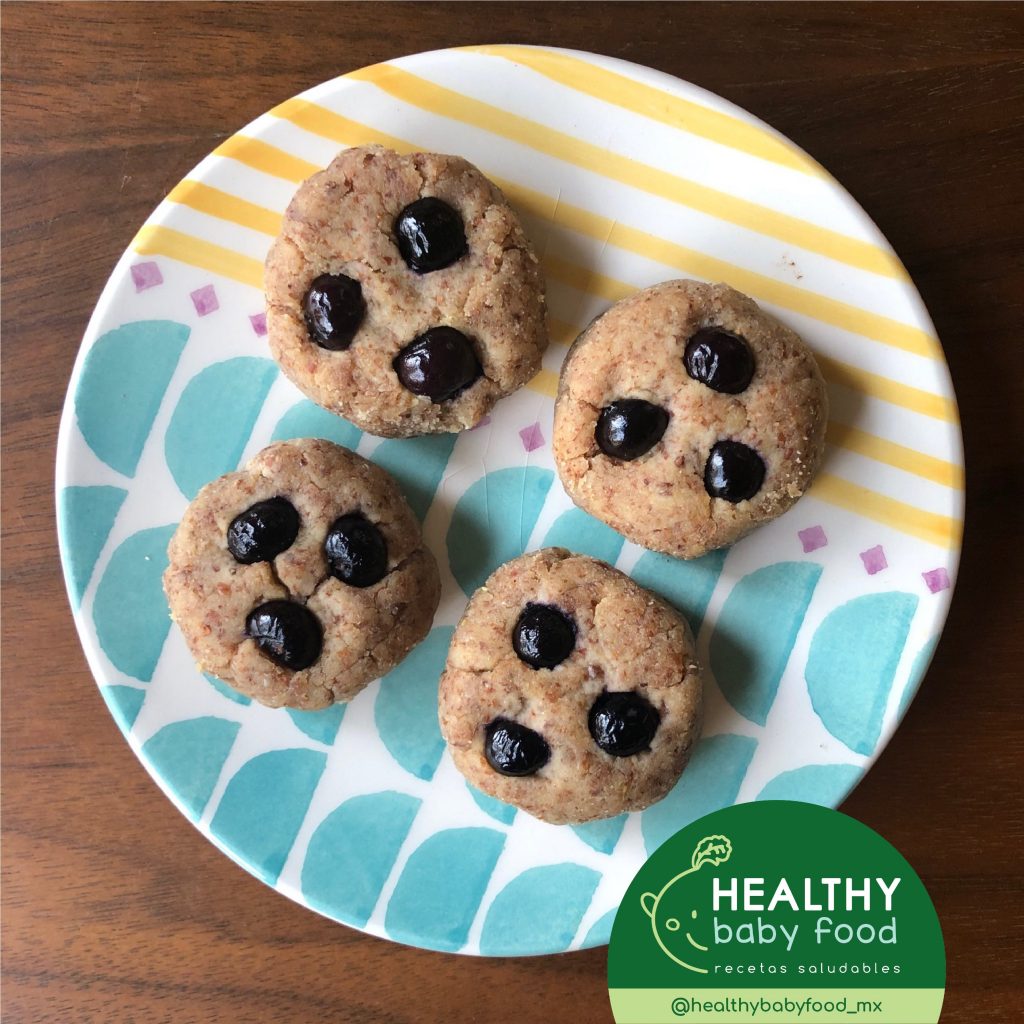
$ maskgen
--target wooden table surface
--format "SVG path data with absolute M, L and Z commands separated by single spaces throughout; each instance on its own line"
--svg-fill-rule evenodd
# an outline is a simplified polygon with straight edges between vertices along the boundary
M 139 225 L 170 188 L 224 137 L 286 97 L 342 72 L 409 52 L 492 41 L 558 44 L 622 57 L 686 78 L 744 106 L 808 149 L 850 189 L 902 255 L 931 312 L 953 369 L 966 437 L 969 490 L 964 560 L 951 616 L 927 682 L 897 736 L 844 808 L 889 838 L 915 865 L 934 897 L 947 937 L 949 984 L 944 1022 L 1009 1022 L 1022 1013 L 1022 752 L 1021 444 L 1024 439 L 1024 217 L 1024 7 L 1018 4 L 881 5 L 667 4 L 3 4 L 3 772 L 3 1020 L 15 1022 L 491 1022 L 609 1022 L 603 949 L 538 959 L 482 960 L 404 948 L 331 923 L 293 904 L 241 871 L 196 832 L 147 779 L 98 697 L 74 632 L 59 569 L 52 495 L 54 439 L 72 361 L 101 286 Z

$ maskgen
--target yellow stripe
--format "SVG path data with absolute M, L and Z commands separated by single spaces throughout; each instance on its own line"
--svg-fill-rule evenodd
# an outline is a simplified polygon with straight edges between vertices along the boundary
M 830 383 L 844 387 L 855 392 L 900 406 L 914 412 L 933 418 L 954 423 L 959 422 L 954 401 L 943 396 L 916 388 L 825 356 L 817 355 L 816 359 L 823 373 Z
M 282 216 L 272 210 L 247 201 L 231 194 L 190 179 L 184 179 L 166 197 L 168 201 L 180 204 L 208 215 L 240 225 L 255 231 L 274 236 L 280 231 Z
M 918 476 L 952 489 L 963 489 L 963 474 L 962 467 L 839 422 L 833 418 L 827 423 L 826 440 L 833 445 Z
M 920 509 L 824 473 L 817 480 L 810 493 L 823 500 L 887 524 L 897 529 L 947 547 L 960 537 L 961 523 Z M 160 255 L 214 272 L 257 288 L 262 288 L 262 265 L 258 261 L 175 230 L 155 225 L 145 225 L 133 240 L 132 247 L 141 254 Z M 558 376 L 550 370 L 542 370 L 529 384 L 530 389 L 552 397 L 557 389 Z
M 419 148 L 408 141 L 403 140 L 299 98 L 292 98 L 272 109 L 269 113 L 314 134 L 318 134 L 346 146 L 364 145 L 373 143 L 385 146 L 401 153 L 415 152 Z
M 962 532 L 961 521 L 912 506 L 827 473 L 823 473 L 818 476 L 809 492 L 811 496 L 894 528 L 944 548 L 950 548 L 959 544 Z
M 573 56 L 541 48 L 511 45 L 483 45 L 462 48 L 468 51 L 502 58 L 524 66 L 558 83 L 602 101 L 719 144 L 809 175 L 827 178 L 827 173 L 814 161 L 792 146 L 759 126 L 680 97 L 665 90 L 647 85 Z
M 262 172 L 287 180 L 299 182 L 322 169 L 316 165 L 254 138 L 237 134 L 228 139 L 213 151 L 213 155 L 232 158 Z
M 555 158 L 645 192 L 844 263 L 883 276 L 905 279 L 905 272 L 897 259 L 878 246 L 655 168 L 528 119 L 438 85 L 389 64 L 379 64 L 349 73 L 346 77 L 369 82 L 402 102 L 501 136 Z
M 529 388 L 542 394 L 552 398 L 556 396 L 558 386 L 559 378 L 558 374 L 546 369 L 542 369 L 538 373 L 528 384 Z
M 141 254 L 165 256 L 224 276 L 259 289 L 263 288 L 263 264 L 259 261 L 170 228 L 156 225 L 144 225 L 135 236 L 131 247 Z
M 759 299 L 922 357 L 938 359 L 941 350 L 933 337 L 919 328 L 739 267 L 560 201 L 555 209 L 549 197 L 544 197 L 549 208 L 548 218 L 556 224 L 694 276 L 713 281 L 726 281 L 732 286 Z M 518 202 L 532 211 L 537 209 L 529 190 L 499 181 L 500 185 Z M 626 294 L 635 289 L 618 281 L 615 290 L 629 289 Z M 552 257 L 557 266 L 566 262 Z
M 549 336 L 553 342 L 567 346 L 571 345 L 576 338 L 581 332 L 582 328 L 556 317 L 548 315 Z
M 693 275 L 710 280 L 724 280 L 748 294 L 826 323 L 924 357 L 937 358 L 942 353 L 935 338 L 919 328 L 744 269 L 572 205 L 522 185 L 489 175 L 517 204 L 538 218 Z M 417 150 L 415 144 L 380 132 L 304 100 L 292 98 L 270 112 L 316 135 L 349 146 L 378 142 L 403 153 Z M 255 167 L 246 152 L 233 157 Z

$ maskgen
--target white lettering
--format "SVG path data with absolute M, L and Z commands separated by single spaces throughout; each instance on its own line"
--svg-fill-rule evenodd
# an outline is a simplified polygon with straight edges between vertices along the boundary
M 885 909 L 888 913 L 892 911 L 892 896 L 902 879 L 898 877 L 892 880 L 891 884 L 887 886 L 884 880 L 880 878 L 876 878 L 876 882 L 883 893 L 885 898 Z
M 753 897 L 762 898 L 764 895 L 764 878 L 744 878 L 744 909 L 747 911 L 760 911 L 764 909 L 763 903 L 753 903 Z
M 856 889 L 852 878 L 846 879 L 846 897 L 845 904 L 847 912 L 853 911 L 853 904 L 854 900 L 860 898 L 863 902 L 863 908 L 865 912 L 870 911 L 870 879 L 866 878 L 863 879 L 864 885 L 862 889 Z
M 734 911 L 738 909 L 737 905 L 738 901 L 738 879 L 732 878 L 728 889 L 722 889 L 718 876 L 713 876 L 713 911 L 719 911 L 721 898 L 727 897 L 731 904 L 730 908 Z
M 782 878 L 779 883 L 772 898 L 769 903 L 767 909 L 770 912 L 774 910 L 780 902 L 787 902 L 794 911 L 799 911 L 799 906 L 786 879 Z
M 828 891 L 827 904 L 827 908 L 830 912 L 835 911 L 836 907 L 835 896 L 835 888 L 843 881 L 839 878 L 829 877 L 821 880 Z

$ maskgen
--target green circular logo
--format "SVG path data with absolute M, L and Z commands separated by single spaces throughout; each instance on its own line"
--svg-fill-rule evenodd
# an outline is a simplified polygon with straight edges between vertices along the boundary
M 945 984 L 945 953 L 940 924 L 925 886 L 901 854 L 876 832 L 844 814 L 814 805 L 785 801 L 765 801 L 731 807 L 706 816 L 675 834 L 651 856 L 631 883 L 615 919 L 609 947 L 608 976 L 613 1015 L 618 1024 L 673 1022 L 874 1022 L 878 1024 L 932 1024 L 939 1020 Z

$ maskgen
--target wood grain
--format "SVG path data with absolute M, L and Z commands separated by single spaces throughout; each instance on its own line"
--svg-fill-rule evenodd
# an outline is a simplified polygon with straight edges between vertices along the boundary
M 487 1020 L 609 1022 L 603 950 L 537 959 L 491 961 L 428 953 L 365 937 L 293 905 L 229 863 L 175 811 L 141 770 L 99 699 L 75 637 L 59 572 L 52 500 L 54 440 L 68 375 L 92 306 L 115 261 L 158 200 L 213 146 L 272 105 L 335 74 L 404 53 L 493 41 L 559 44 L 627 58 L 688 79 L 747 107 L 805 147 L 849 187 L 899 251 L 925 298 L 949 357 L 964 422 L 969 488 L 965 557 L 951 618 L 926 684 L 897 737 L 844 808 L 891 839 L 917 868 L 934 896 L 946 932 L 950 983 L 943 1021 L 975 1024 L 1019 1019 L 1024 971 L 1021 664 L 1024 615 L 1020 582 L 1021 441 L 1024 436 L 1024 230 L 1024 8 L 1018 4 L 273 4 L 3 4 L 3 623 L 4 713 L 3 1016 L 7 1022 L 319 1021 L 397 1024 Z

